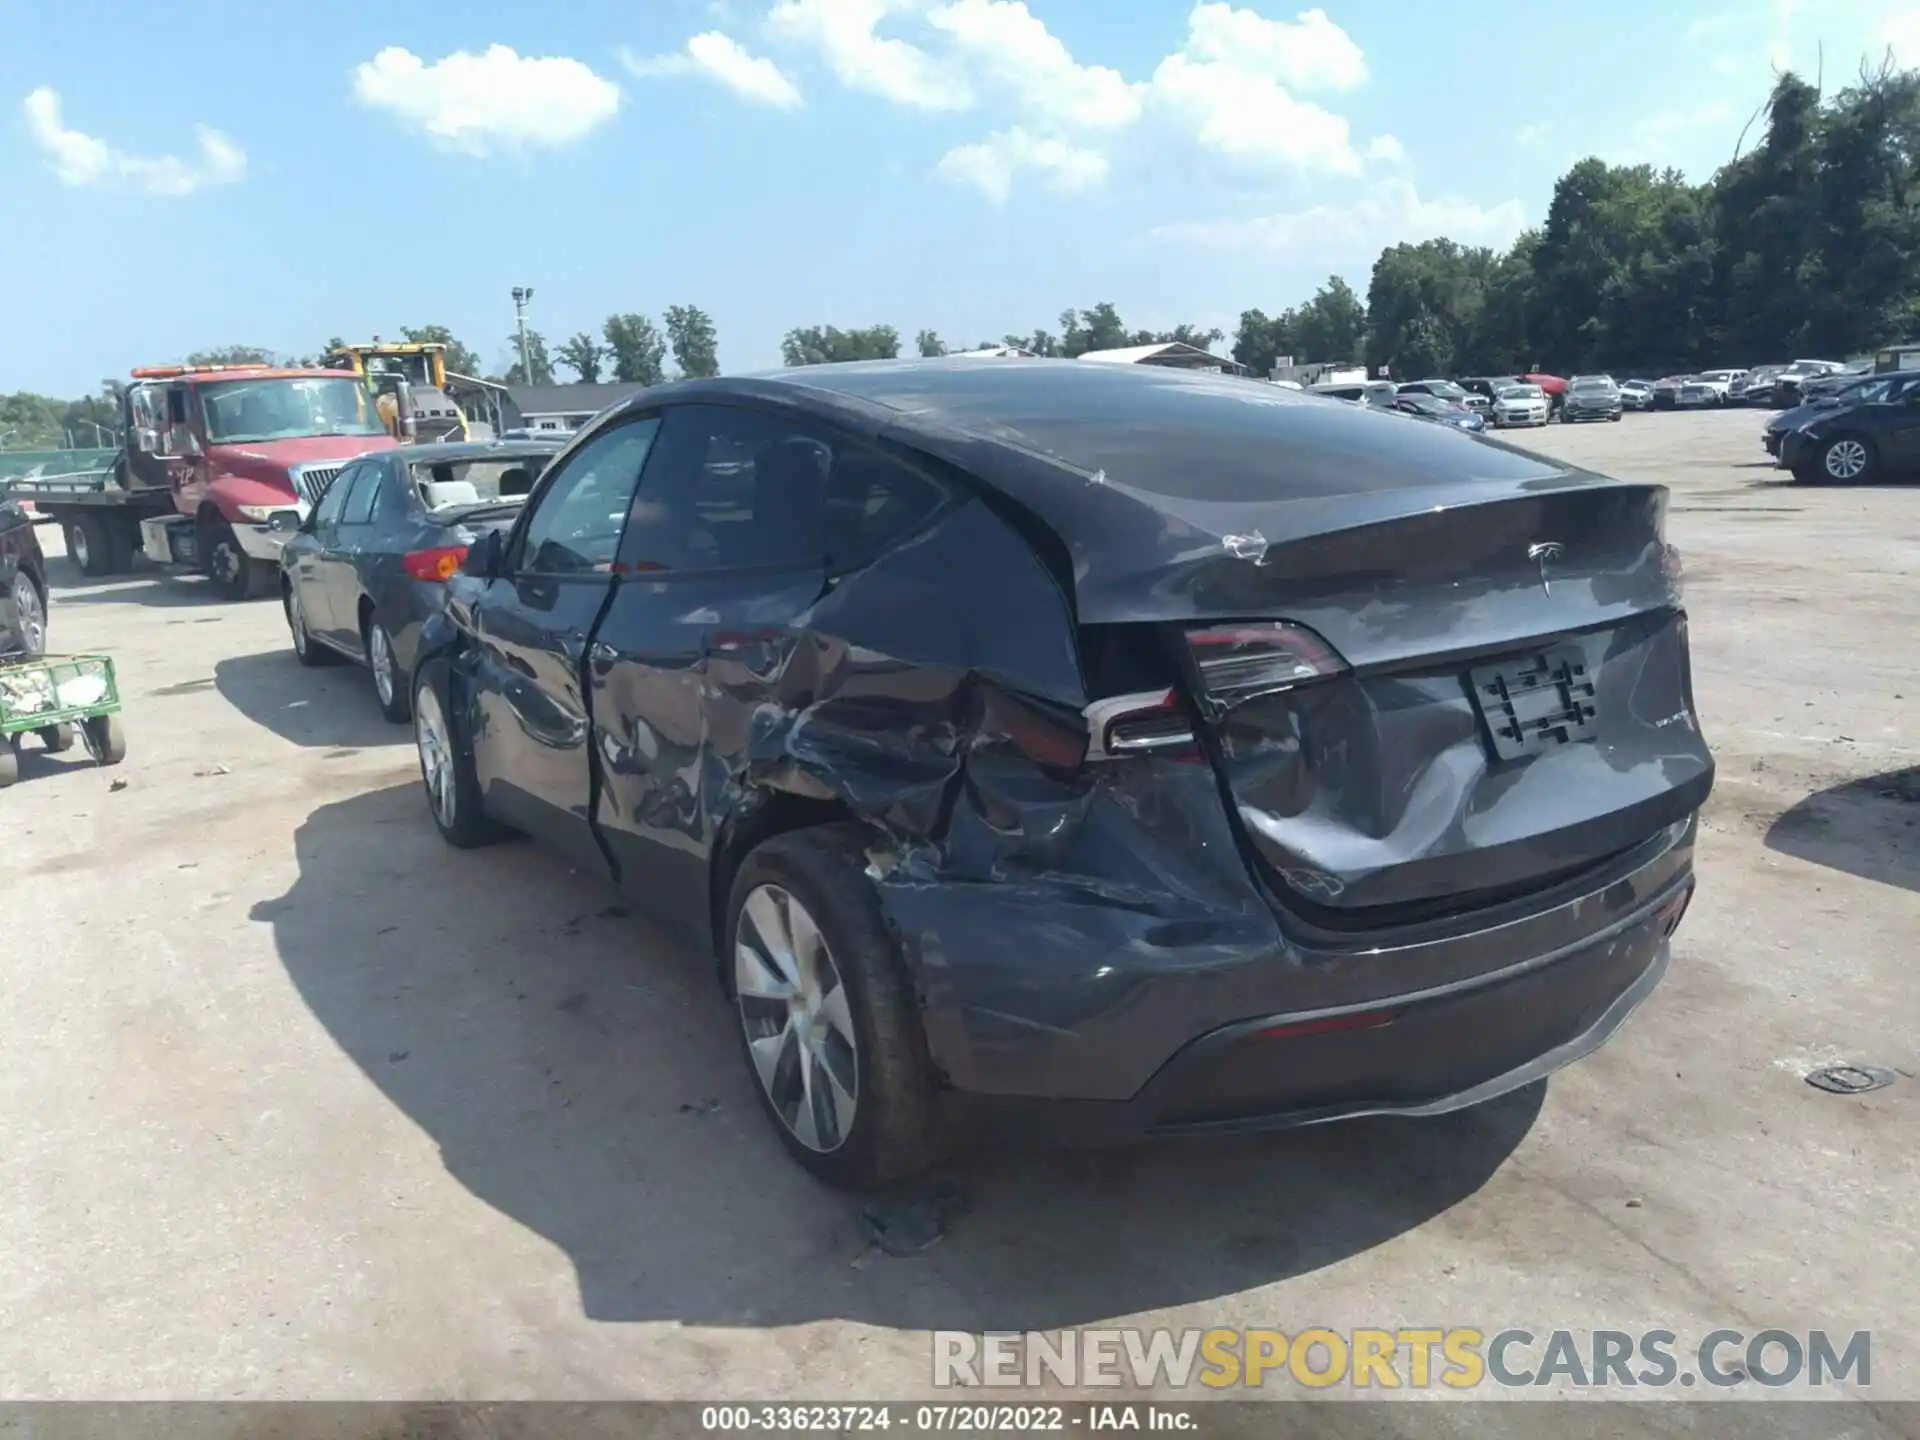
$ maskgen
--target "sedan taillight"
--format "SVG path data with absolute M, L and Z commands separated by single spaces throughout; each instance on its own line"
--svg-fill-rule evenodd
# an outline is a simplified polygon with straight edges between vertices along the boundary
M 413 578 L 433 583 L 444 583 L 457 573 L 468 552 L 467 546 L 433 548 L 408 552 L 403 558 L 403 569 Z

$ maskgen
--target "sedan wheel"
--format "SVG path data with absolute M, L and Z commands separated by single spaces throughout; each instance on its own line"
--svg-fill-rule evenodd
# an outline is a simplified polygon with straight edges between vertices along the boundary
M 451 674 L 445 660 L 435 660 L 422 667 L 410 702 L 423 784 L 436 825 L 446 842 L 462 849 L 481 847 L 498 839 L 506 832 L 486 811 L 470 752 L 455 723 L 458 712 L 449 701 Z
M 1872 456 L 1864 442 L 1852 437 L 1840 437 L 1828 443 L 1822 453 L 1821 466 L 1826 477 L 1843 482 L 1859 480 L 1867 474 L 1872 465 Z
M 771 1107 L 797 1142 L 813 1152 L 830 1153 L 844 1144 L 855 1122 L 859 1089 L 859 1048 L 845 986 L 817 922 L 796 897 L 780 886 L 763 883 L 747 895 L 736 934 L 734 979 L 739 1012 L 754 1070 Z
M 46 613 L 37 588 L 31 578 L 25 573 L 17 573 L 12 584 L 12 601 L 15 614 L 15 642 L 24 655 L 37 656 L 44 654 L 47 634 Z
M 438 696 L 424 688 L 415 703 L 415 730 L 423 781 L 435 819 L 445 831 L 453 829 L 457 822 L 457 789 L 451 740 Z

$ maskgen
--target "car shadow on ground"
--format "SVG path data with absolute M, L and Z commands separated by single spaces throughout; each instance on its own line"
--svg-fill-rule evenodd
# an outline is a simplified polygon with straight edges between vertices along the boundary
M 347 662 L 311 668 L 301 666 L 288 643 L 287 648 L 221 659 L 214 666 L 214 686 L 231 705 L 256 723 L 300 746 L 322 748 L 362 748 L 413 743 L 411 727 L 387 721 L 379 710 L 369 670 Z
M 905 1260 L 870 1252 L 854 1224 L 859 1201 L 817 1185 L 788 1158 L 761 1113 L 710 958 L 629 912 L 609 885 L 526 841 L 469 853 L 446 848 L 431 825 L 418 786 L 395 786 L 316 809 L 296 832 L 297 880 L 287 895 L 255 907 L 305 1004 L 387 1098 L 436 1141 L 448 1171 L 478 1198 L 561 1247 L 573 1262 L 585 1314 L 598 1320 L 770 1326 L 837 1318 L 901 1328 L 1047 1329 L 1225 1296 L 1328 1266 L 1418 1227 L 1479 1189 L 1525 1136 L 1543 1102 L 1540 1084 L 1472 1111 L 1430 1121 L 1367 1121 L 1272 1136 L 1159 1144 L 1114 1152 L 999 1151 L 965 1156 L 956 1167 L 970 1204 L 940 1245 Z
M 1779 816 L 1768 829 L 1764 842 L 1770 849 L 1840 871 L 1913 891 L 1920 891 L 1920 766 L 1873 775 L 1809 795 Z

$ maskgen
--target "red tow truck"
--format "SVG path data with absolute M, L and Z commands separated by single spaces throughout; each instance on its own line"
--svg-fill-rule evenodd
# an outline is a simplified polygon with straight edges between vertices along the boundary
M 12 500 L 28 502 L 63 528 L 69 555 L 90 576 L 128 571 L 136 551 L 157 562 L 202 570 L 228 598 L 243 599 L 276 593 L 279 549 L 335 475 L 355 456 L 401 443 L 385 426 L 373 393 L 353 371 L 236 366 L 169 365 L 134 369 L 120 397 L 121 447 L 97 453 L 93 468 L 0 482 Z

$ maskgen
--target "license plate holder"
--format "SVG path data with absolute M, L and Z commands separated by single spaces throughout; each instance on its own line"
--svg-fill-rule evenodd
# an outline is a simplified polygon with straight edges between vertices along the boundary
M 1597 709 L 1595 684 L 1583 648 L 1565 644 L 1535 655 L 1474 668 L 1469 673 L 1475 707 L 1496 758 L 1511 761 L 1591 738 Z

